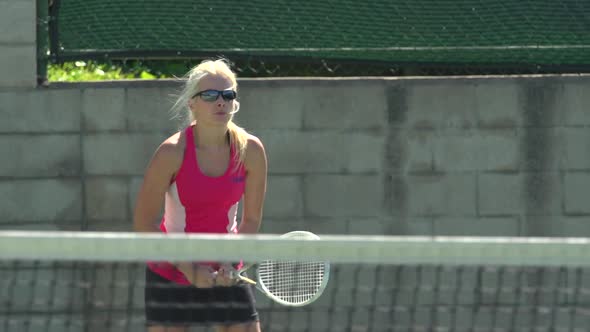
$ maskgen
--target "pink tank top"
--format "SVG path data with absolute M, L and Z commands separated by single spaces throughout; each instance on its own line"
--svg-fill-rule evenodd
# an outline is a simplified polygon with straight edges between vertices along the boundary
M 237 233 L 237 214 L 238 204 L 244 193 L 245 181 L 245 170 L 243 166 L 235 169 L 237 161 L 234 148 L 230 144 L 230 162 L 224 174 L 218 177 L 211 177 L 202 173 L 198 165 L 192 127 L 191 125 L 185 130 L 186 144 L 182 164 L 168 190 L 165 195 L 165 202 L 164 215 L 159 228 L 165 233 L 183 232 L 188 233 Z M 170 263 L 158 262 L 148 262 L 150 269 L 165 278 L 181 284 L 190 284 L 183 274 Z M 217 268 L 219 264 L 213 263 L 205 263 Z

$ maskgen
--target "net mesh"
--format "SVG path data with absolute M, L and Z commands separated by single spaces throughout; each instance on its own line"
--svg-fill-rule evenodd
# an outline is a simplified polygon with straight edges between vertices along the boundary
M 312 1 L 244 1 L 232 0 L 220 2 L 190 1 L 127 1 L 99 0 L 58 1 L 53 2 L 53 51 L 58 58 L 81 57 L 92 55 L 142 55 L 150 58 L 185 56 L 200 54 L 213 55 L 260 57 L 292 57 L 314 59 L 340 59 L 402 63 L 437 64 L 497 64 L 590 65 L 590 2 L 577 0 L 493 1 L 441 1 L 427 0 L 367 2 L 344 0 Z
M 586 331 L 590 321 L 590 259 L 587 254 L 590 247 L 590 241 L 582 239 L 573 240 L 465 238 L 403 238 L 328 236 L 313 242 L 281 239 L 275 236 L 239 237 L 234 238 L 190 236 L 167 237 L 130 234 L 109 235 L 104 233 L 68 234 L 26 234 L 0 233 L 0 331 L 145 331 L 144 301 L 145 261 L 150 259 L 225 258 L 230 261 L 240 257 L 250 260 L 269 258 L 306 260 L 312 258 L 331 261 L 330 278 L 327 289 L 315 303 L 301 307 L 286 307 L 272 301 L 256 290 L 257 305 L 263 331 Z M 210 331 L 207 327 L 195 327 L 199 331 Z

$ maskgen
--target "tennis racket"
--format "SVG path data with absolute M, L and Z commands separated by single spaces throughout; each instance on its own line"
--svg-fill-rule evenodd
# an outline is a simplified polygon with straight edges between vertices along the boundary
M 231 277 L 256 286 L 257 289 L 274 301 L 285 306 L 302 306 L 307 305 L 317 300 L 321 295 L 328 283 L 330 267 L 328 262 L 316 261 L 294 261 L 266 260 L 255 264 L 251 264 L 244 266 L 239 270 L 231 272 Z M 316 240 L 320 238 L 311 232 L 301 231 L 294 231 L 282 235 L 281 238 L 292 239 L 309 239 Z M 256 274 L 256 282 L 242 274 L 251 268 L 255 268 Z

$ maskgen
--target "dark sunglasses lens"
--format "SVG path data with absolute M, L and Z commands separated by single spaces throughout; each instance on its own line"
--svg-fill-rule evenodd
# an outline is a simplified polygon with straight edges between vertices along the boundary
M 237 95 L 237 94 L 235 91 L 231 90 L 225 90 L 222 92 L 222 96 L 224 100 L 228 101 L 236 99 Z
M 215 90 L 207 90 L 202 92 L 201 92 L 200 96 L 204 101 L 211 102 L 216 101 L 219 95 L 219 92 Z

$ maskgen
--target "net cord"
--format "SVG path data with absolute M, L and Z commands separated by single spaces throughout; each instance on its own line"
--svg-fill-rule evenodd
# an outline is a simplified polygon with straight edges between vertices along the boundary
M 1 231 L 0 236 L 0 260 L 38 260 L 127 262 L 153 260 L 181 261 L 192 260 L 243 261 L 254 262 L 269 259 L 282 260 L 319 260 L 334 263 L 363 263 L 412 265 L 421 264 L 471 265 L 541 266 L 590 266 L 590 238 L 529 238 L 507 237 L 425 237 L 321 235 L 321 240 L 284 239 L 277 235 L 266 234 L 250 235 L 181 234 L 87 232 L 33 231 Z

